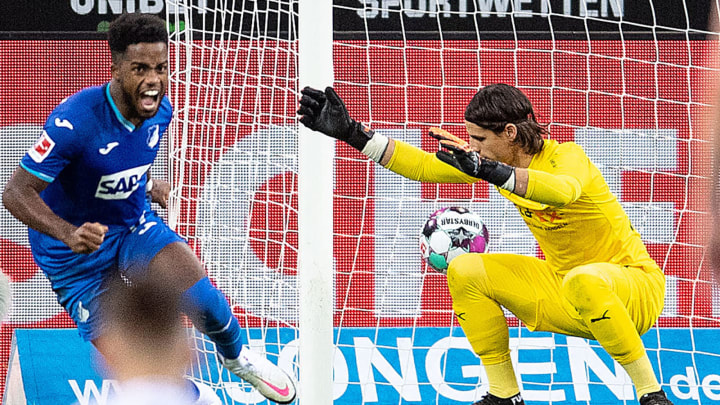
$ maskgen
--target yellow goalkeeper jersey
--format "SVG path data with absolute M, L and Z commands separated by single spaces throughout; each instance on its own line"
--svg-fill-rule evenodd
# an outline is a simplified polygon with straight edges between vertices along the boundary
M 641 267 L 651 271 L 659 268 L 649 254 L 637 231 L 633 228 L 627 215 L 597 168 L 589 159 L 580 146 L 572 142 L 560 143 L 554 140 L 546 140 L 542 151 L 534 156 L 529 167 L 529 180 L 527 192 L 524 198 L 498 188 L 499 192 L 514 204 L 536 239 L 543 252 L 548 263 L 560 273 L 565 273 L 575 267 L 583 264 L 603 262 Z M 396 140 L 395 152 L 385 167 L 408 178 L 425 182 L 446 183 L 475 182 L 480 180 L 467 175 L 437 159 L 435 155 Z

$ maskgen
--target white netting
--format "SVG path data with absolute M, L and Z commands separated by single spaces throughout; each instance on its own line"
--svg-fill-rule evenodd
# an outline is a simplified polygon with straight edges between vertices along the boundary
M 172 129 L 171 152 L 174 198 L 170 221 L 188 240 L 206 266 L 209 276 L 228 297 L 242 325 L 250 330 L 249 344 L 275 361 L 280 350 L 278 335 L 294 337 L 293 328 L 297 319 L 296 259 L 297 241 L 296 222 L 297 214 L 297 137 L 295 129 L 294 109 L 297 90 L 294 12 L 285 2 L 259 3 L 248 1 L 228 8 L 190 10 L 205 4 L 179 2 L 169 5 L 169 19 L 179 29 L 172 33 L 172 70 L 170 95 L 177 112 Z M 230 383 L 227 371 L 219 378 L 221 370 L 212 357 L 212 345 L 206 339 L 198 339 L 200 369 L 194 370 L 195 375 L 218 388 L 226 401 L 257 402 L 263 397 L 246 391 L 247 386 Z M 198 13 L 206 17 L 199 26 L 192 25 L 191 15 Z M 278 34 L 280 25 L 287 30 Z
M 429 126 L 440 126 L 464 137 L 463 108 L 480 86 L 502 81 L 519 87 L 533 100 L 539 121 L 550 123 L 551 139 L 579 142 L 602 172 L 668 277 L 665 311 L 657 326 L 643 337 L 662 385 L 673 399 L 701 403 L 718 399 L 720 353 L 711 341 L 718 336 L 719 296 L 704 262 L 703 237 L 709 226 L 705 192 L 709 167 L 707 124 L 709 77 L 718 71 L 712 58 L 717 38 L 707 28 L 707 16 L 718 19 L 707 3 L 687 5 L 669 1 L 547 1 L 349 0 L 335 2 L 334 84 L 355 118 L 388 135 L 434 152 L 437 143 L 425 135 Z M 204 8 L 204 26 L 189 26 L 178 3 L 169 17 L 187 23 L 173 35 L 172 99 L 177 111 L 170 148 L 176 203 L 170 217 L 204 261 L 212 278 L 230 298 L 242 322 L 271 355 L 288 348 L 281 360 L 289 364 L 295 351 L 296 306 L 297 194 L 297 123 L 294 112 L 298 95 L 296 19 L 297 2 L 245 1 Z M 336 328 L 335 395 L 337 403 L 400 403 L 406 402 L 471 403 L 484 391 L 483 374 L 454 320 L 444 276 L 423 272 L 417 240 L 420 227 L 431 212 L 445 206 L 462 204 L 485 217 L 491 236 L 490 250 L 539 255 L 537 245 L 513 206 L 484 183 L 472 186 L 426 185 L 410 182 L 377 166 L 346 145 L 338 143 L 335 164 L 335 324 Z M 579 403 L 633 403 L 634 393 L 628 378 L 594 342 L 548 334 L 530 334 L 508 316 L 526 400 Z M 204 372 L 219 387 L 217 369 Z M 223 391 L 226 400 L 242 398 Z

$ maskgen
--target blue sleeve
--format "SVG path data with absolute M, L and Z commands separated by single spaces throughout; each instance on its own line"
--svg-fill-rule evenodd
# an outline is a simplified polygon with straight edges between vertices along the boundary
M 76 126 L 79 120 L 64 112 L 67 108 L 56 108 L 50 115 L 45 123 L 43 131 L 39 138 L 22 159 L 20 165 L 26 170 L 42 180 L 52 182 L 57 176 L 71 161 L 78 152 L 78 147 L 82 142 L 79 130 Z

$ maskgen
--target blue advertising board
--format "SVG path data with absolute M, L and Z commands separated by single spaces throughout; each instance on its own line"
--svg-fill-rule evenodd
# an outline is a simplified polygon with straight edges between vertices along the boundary
M 486 390 L 485 375 L 479 360 L 472 352 L 460 328 L 345 328 L 335 331 L 334 386 L 332 387 L 336 404 L 469 404 L 480 398 Z M 594 341 L 554 334 L 530 332 L 523 328 L 511 328 L 511 346 L 517 372 L 526 402 L 537 404 L 604 404 L 637 403 L 631 381 L 622 368 Z M 82 341 L 74 329 L 16 329 L 4 403 L 51 404 L 103 404 L 118 386 L 117 382 L 102 377 L 102 360 L 91 345 Z M 642 336 L 652 363 L 669 397 L 676 403 L 711 404 L 720 399 L 720 329 L 656 329 Z M 218 366 L 209 342 L 198 339 L 211 354 L 200 353 L 192 372 L 216 388 L 219 396 L 229 403 L 263 403 L 264 399 Z M 249 329 L 250 345 L 266 351 L 271 359 L 287 370 L 298 373 L 293 367 L 298 352 L 296 331 L 288 328 L 265 330 Z M 22 386 L 22 395 L 16 391 Z

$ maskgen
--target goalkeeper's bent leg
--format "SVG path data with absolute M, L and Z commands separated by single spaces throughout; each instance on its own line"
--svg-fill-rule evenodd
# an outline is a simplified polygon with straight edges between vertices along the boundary
M 620 289 L 623 296 L 628 295 L 629 290 L 626 278 L 613 278 L 606 264 L 592 264 L 575 268 L 566 274 L 561 290 L 562 294 L 576 309 L 595 338 L 611 356 L 615 360 L 624 367 L 633 381 L 639 398 L 644 394 L 660 391 L 660 386 L 653 371 L 635 323 L 631 318 L 625 305 L 615 290 Z
M 486 283 L 487 279 L 483 260 L 479 254 L 466 254 L 454 259 L 449 266 L 447 275 L 448 285 L 453 301 L 453 310 L 474 351 L 481 359 L 487 374 L 489 386 L 489 393 L 501 398 L 509 398 L 520 392 L 512 365 L 509 346 L 509 332 L 505 317 L 500 304 L 489 297 L 491 294 Z
M 224 294 L 211 283 L 208 277 L 204 277 L 192 286 L 182 294 L 182 310 L 191 320 L 197 329 L 208 336 L 216 345 L 218 351 L 224 358 L 233 359 L 238 358 L 243 342 L 239 323 L 233 314 Z

